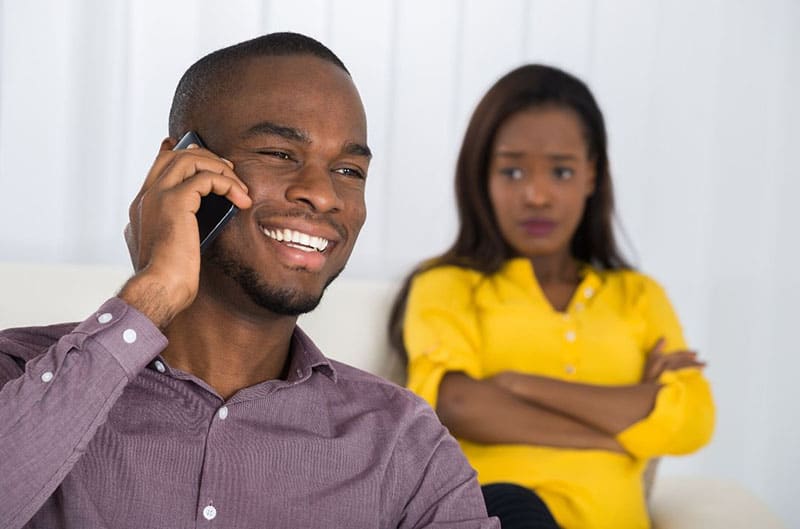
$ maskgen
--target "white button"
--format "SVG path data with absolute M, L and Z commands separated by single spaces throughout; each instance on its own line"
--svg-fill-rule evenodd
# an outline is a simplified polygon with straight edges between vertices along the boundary
M 574 366 L 572 365 L 567 365 L 565 368 L 566 373 L 569 374 L 574 374 L 576 370 Z
M 222 406 L 218 411 L 218 416 L 221 420 L 225 420 L 227 418 L 228 414 L 228 409 L 226 406 Z
M 112 314 L 108 313 L 104 313 L 99 315 L 97 319 L 99 323 L 104 324 L 109 322 L 113 319 Z
M 594 293 L 594 291 L 592 287 L 587 287 L 584 291 L 583 293 L 585 298 L 590 298 Z
M 579 302 L 577 302 L 574 307 L 576 311 L 580 311 L 584 309 L 584 307 L 583 303 Z
M 45 371 L 41 376 L 41 380 L 44 382 L 49 382 L 53 379 L 54 375 L 51 371 Z
M 574 331 L 570 330 L 571 331 L 567 331 L 565 335 L 565 339 L 570 342 L 574 342 L 576 338 L 576 334 Z
M 123 333 L 122 338 L 123 336 L 123 339 L 126 343 L 131 344 L 135 342 L 137 338 L 137 335 L 135 330 L 131 329 L 126 329 Z
M 163 373 L 166 371 L 165 365 L 159 360 L 154 361 L 154 366 L 158 372 Z
M 212 520 L 216 517 L 217 513 L 217 511 L 214 506 L 208 505 L 203 510 L 203 515 L 206 520 Z

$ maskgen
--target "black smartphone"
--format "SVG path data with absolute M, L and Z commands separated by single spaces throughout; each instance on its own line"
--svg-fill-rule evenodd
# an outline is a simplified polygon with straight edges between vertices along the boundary
M 227 222 L 232 219 L 238 208 L 226 198 L 217 194 L 212 193 L 202 197 L 199 209 L 196 214 L 198 223 L 201 254 L 207 248 L 220 232 Z M 173 150 L 184 149 L 192 144 L 205 148 L 203 142 L 195 132 L 189 130 L 179 141 Z

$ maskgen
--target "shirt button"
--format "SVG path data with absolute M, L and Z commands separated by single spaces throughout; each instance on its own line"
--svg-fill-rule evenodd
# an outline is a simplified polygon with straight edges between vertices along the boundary
M 567 331 L 565 335 L 565 339 L 570 342 L 574 342 L 576 338 L 576 334 L 574 331 L 570 330 L 571 331 Z
M 221 420 L 225 420 L 227 418 L 228 414 L 228 409 L 226 406 L 222 406 L 218 411 L 218 416 Z
M 574 307 L 576 311 L 580 311 L 584 309 L 584 307 L 583 303 L 579 302 L 577 302 Z
M 154 361 L 154 366 L 157 371 L 161 373 L 165 373 L 166 369 L 165 365 L 159 360 Z
M 214 519 L 215 518 L 217 514 L 217 510 L 211 505 L 209 505 L 204 508 L 202 512 L 205 519 L 210 521 Z
M 51 381 L 52 380 L 54 376 L 52 372 L 50 371 L 45 371 L 41 376 L 41 380 L 46 383 Z
M 565 372 L 570 375 L 575 373 L 576 371 L 576 370 L 575 366 L 571 365 L 567 365 L 565 368 Z
M 585 288 L 583 293 L 585 298 L 589 298 L 594 294 L 594 290 L 592 287 L 589 287 Z
M 122 335 L 123 339 L 126 343 L 131 344 L 135 342 L 137 338 L 137 334 L 135 330 L 131 329 L 126 329 L 123 333 Z
M 99 323 L 104 324 L 109 322 L 113 319 L 112 314 L 108 313 L 104 313 L 99 315 L 97 319 Z

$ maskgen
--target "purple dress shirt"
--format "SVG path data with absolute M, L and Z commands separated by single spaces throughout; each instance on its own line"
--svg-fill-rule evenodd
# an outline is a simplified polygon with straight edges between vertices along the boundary
M 288 379 L 267 381 L 239 391 L 226 402 L 202 380 L 169 366 L 159 355 L 168 342 L 147 318 L 118 298 L 113 298 L 82 323 L 2 331 L 0 337 L 0 527 L 5 529 L 290 528 L 498 528 L 498 521 L 487 518 L 479 486 L 457 444 L 427 405 L 408 391 L 382 379 L 324 357 L 308 337 L 297 328 L 292 339 Z

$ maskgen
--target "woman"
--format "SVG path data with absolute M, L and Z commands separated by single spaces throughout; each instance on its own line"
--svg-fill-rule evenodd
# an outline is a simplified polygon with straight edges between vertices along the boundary
M 396 301 L 390 325 L 395 345 L 408 353 L 408 386 L 428 401 L 460 443 L 479 476 L 490 513 L 500 517 L 504 527 L 643 528 L 649 527 L 642 476 L 649 459 L 666 454 L 687 454 L 707 443 L 712 433 L 714 410 L 709 386 L 702 374 L 703 363 L 686 346 L 678 320 L 663 290 L 655 281 L 629 267 L 616 247 L 612 229 L 613 200 L 603 117 L 588 88 L 577 78 L 552 67 L 528 65 L 508 73 L 489 90 L 477 107 L 466 132 L 455 173 L 460 226 L 456 241 L 446 253 L 418 267 Z

